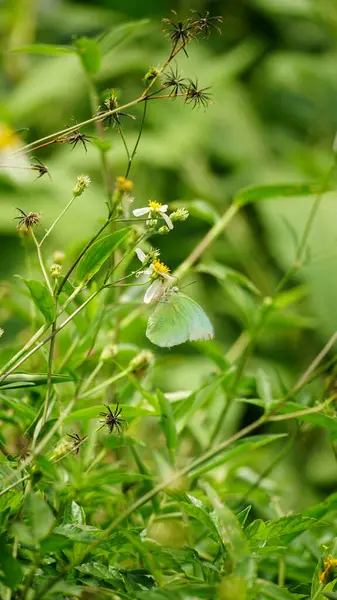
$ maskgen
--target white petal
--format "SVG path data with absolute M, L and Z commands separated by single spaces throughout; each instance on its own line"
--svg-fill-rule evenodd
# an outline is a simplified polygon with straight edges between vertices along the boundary
M 140 248 L 136 248 L 135 251 L 136 254 L 139 260 L 143 263 L 145 261 L 146 255 Z
M 161 276 L 167 280 L 168 281 L 174 283 L 172 282 L 176 282 L 176 277 L 170 276 L 172 275 L 162 273 Z
M 153 274 L 154 268 L 152 264 L 150 266 L 143 271 L 142 271 L 144 274 L 151 275 Z
M 136 209 L 132 211 L 134 216 L 139 217 L 137 216 L 141 216 L 145 214 L 147 214 L 152 210 L 148 207 L 146 207 L 142 208 Z
M 159 210 L 161 212 L 167 212 L 168 208 L 168 205 L 166 204 L 164 205 L 162 205 Z
M 162 217 L 165 221 L 169 229 L 171 230 L 173 229 L 173 225 L 171 220 L 164 212 L 163 214 L 161 210 L 160 213 Z
M 160 293 L 160 290 L 162 286 L 162 282 L 158 279 L 156 279 L 149 287 L 146 292 L 144 298 L 144 303 L 148 304 L 152 302 Z

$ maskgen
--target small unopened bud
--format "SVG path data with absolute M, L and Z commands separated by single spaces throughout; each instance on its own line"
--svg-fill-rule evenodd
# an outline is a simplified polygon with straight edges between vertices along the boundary
M 4 333 L 4 329 L 0 327 L 0 336 L 1 338 Z
M 189 216 L 189 212 L 184 207 L 180 207 L 182 208 L 179 208 L 175 211 L 169 215 L 172 222 L 179 221 L 185 221 Z
M 151 365 L 154 360 L 154 356 L 151 351 L 143 350 L 131 360 L 129 366 L 132 373 L 138 377 L 143 375 Z
M 73 442 L 69 440 L 64 439 L 53 449 L 48 457 L 49 460 L 54 462 L 59 460 L 65 456 L 73 450 Z
M 86 188 L 90 185 L 91 181 L 89 176 L 85 175 L 79 175 L 77 178 L 77 182 L 75 187 L 73 191 L 73 196 L 76 197 L 81 195 L 85 189 Z
M 50 272 L 51 276 L 55 279 L 59 278 L 62 272 L 62 266 L 59 264 L 56 263 L 52 264 L 50 268 Z
M 131 191 L 133 187 L 133 182 L 125 177 L 123 176 L 118 176 L 117 179 L 117 188 L 119 192 L 131 192 Z
M 115 357 L 118 353 L 118 349 L 116 345 L 111 344 L 104 347 L 101 354 L 100 359 L 101 362 L 109 361 Z
M 158 220 L 156 219 L 149 219 L 146 223 L 148 227 L 148 228 L 153 229 L 157 226 Z
M 158 233 L 158 234 L 163 235 L 164 235 L 168 234 L 170 230 L 169 229 L 167 226 L 163 226 L 159 228 Z
M 159 74 L 160 72 L 159 68 L 151 66 L 148 71 L 145 75 L 143 79 L 146 84 L 148 84 L 152 82 Z
M 53 260 L 54 263 L 61 264 L 63 263 L 65 259 L 65 255 L 64 252 L 60 251 L 55 251 L 52 256 Z

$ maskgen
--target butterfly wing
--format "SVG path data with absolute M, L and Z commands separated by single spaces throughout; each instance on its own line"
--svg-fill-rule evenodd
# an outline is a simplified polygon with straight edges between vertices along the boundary
M 178 304 L 182 316 L 188 325 L 188 340 L 191 341 L 208 340 L 214 337 L 214 330 L 211 321 L 203 309 L 199 305 L 199 304 L 189 297 L 180 292 L 176 296 L 172 298 L 172 301 Z
M 189 332 L 188 323 L 174 301 L 175 296 L 168 296 L 161 299 L 150 316 L 148 322 L 146 333 L 146 335 L 152 343 L 161 347 L 170 347 L 184 343 L 188 338 Z
M 149 318 L 146 334 L 152 343 L 162 347 L 170 347 L 181 344 L 187 341 L 207 340 L 214 337 L 214 332 L 213 327 L 208 317 L 201 307 L 193 300 L 184 294 L 179 292 L 166 295 L 158 304 Z

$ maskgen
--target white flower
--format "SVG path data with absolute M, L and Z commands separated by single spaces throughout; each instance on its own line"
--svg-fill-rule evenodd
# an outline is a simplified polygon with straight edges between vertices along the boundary
M 145 207 L 133 210 L 133 215 L 137 217 L 142 216 L 146 214 L 149 215 L 149 219 L 147 221 L 147 225 L 150 220 L 155 220 L 156 218 L 160 218 L 164 219 L 169 229 L 172 230 L 173 226 L 172 222 L 168 215 L 166 214 L 168 209 L 168 205 L 163 205 L 155 201 L 150 200 L 148 206 L 149 207 Z
M 156 257 L 156 253 L 154 251 L 154 261 L 142 272 L 148 275 L 153 279 L 144 296 L 144 303 L 148 304 L 156 300 L 159 300 L 163 295 L 168 285 L 172 285 L 175 281 L 175 278 L 169 275 L 170 269 Z M 140 248 L 136 248 L 135 251 L 137 256 L 142 263 L 146 263 L 150 255 L 146 255 Z

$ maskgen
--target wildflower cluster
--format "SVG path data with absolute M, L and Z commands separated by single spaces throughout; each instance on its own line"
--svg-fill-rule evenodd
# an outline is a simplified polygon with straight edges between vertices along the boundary
M 151 283 L 144 296 L 144 303 L 149 304 L 154 301 L 159 300 L 165 292 L 166 288 L 171 286 L 177 280 L 172 276 L 170 274 L 170 268 L 159 260 L 159 251 L 152 251 L 146 255 L 140 248 L 136 248 L 135 252 L 139 259 L 146 268 L 139 272 L 150 276 Z

